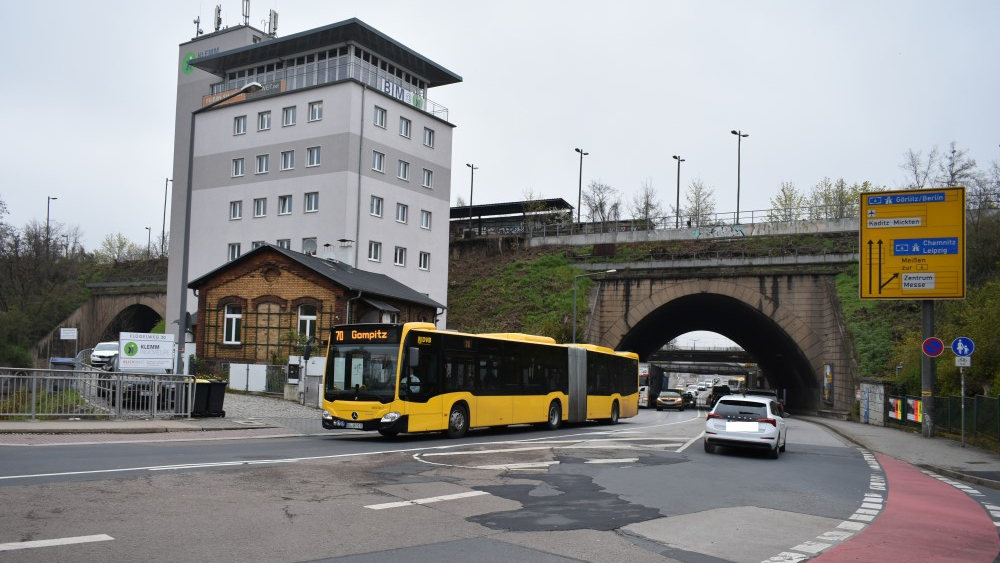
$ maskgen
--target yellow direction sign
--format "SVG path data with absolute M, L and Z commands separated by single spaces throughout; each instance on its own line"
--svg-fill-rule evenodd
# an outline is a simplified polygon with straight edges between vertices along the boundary
M 861 299 L 965 299 L 965 189 L 960 187 L 861 193 L 860 248 L 860 273 L 859 294 Z

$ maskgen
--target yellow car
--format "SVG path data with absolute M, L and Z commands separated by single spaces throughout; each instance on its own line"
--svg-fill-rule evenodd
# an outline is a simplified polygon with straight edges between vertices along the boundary
M 656 410 L 660 411 L 665 408 L 675 408 L 681 411 L 684 411 L 684 406 L 683 397 L 679 393 L 672 391 L 662 391 L 657 398 L 656 405 Z

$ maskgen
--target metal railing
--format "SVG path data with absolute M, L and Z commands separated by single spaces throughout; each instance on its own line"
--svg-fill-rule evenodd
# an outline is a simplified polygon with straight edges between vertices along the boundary
M 190 417 L 194 400 L 194 377 L 186 375 L 164 374 L 143 374 L 100 371 L 87 366 L 76 370 L 56 370 L 17 368 L 0 368 L 0 420 L 45 420 L 75 418 L 102 418 L 109 419 Z
M 958 396 L 934 396 L 933 424 L 935 429 L 958 435 L 963 433 L 970 440 L 986 440 L 1000 445 L 1000 397 L 978 396 L 964 398 L 964 414 L 962 409 L 963 398 Z M 920 416 L 922 400 L 918 397 L 887 396 L 887 418 L 892 422 L 906 425 L 921 426 Z

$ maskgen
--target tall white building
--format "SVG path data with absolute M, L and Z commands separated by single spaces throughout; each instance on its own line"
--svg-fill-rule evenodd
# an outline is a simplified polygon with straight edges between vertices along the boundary
M 447 110 L 428 99 L 430 88 L 460 82 L 462 78 L 357 19 L 351 19 L 278 39 L 245 24 L 215 31 L 179 45 L 167 312 L 168 331 L 177 333 L 182 309 L 194 314 L 197 301 L 185 284 L 264 243 L 339 260 L 357 268 L 387 275 L 441 303 L 447 303 L 447 271 L 452 132 Z M 187 273 L 184 269 L 184 233 L 189 232 Z M 189 230 L 184 227 L 189 193 L 191 200 Z M 437 324 L 444 326 L 443 310 Z

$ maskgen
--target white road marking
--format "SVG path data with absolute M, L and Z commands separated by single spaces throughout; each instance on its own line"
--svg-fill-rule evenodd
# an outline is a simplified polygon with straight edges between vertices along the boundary
M 103 534 L 95 535 L 83 536 L 30 541 L 6 543 L 0 544 L 0 551 L 8 551 L 46 547 L 106 541 L 114 540 L 113 537 Z
M 484 495 L 489 495 L 489 493 L 484 491 L 470 491 L 468 492 L 412 500 L 378 504 L 365 506 L 365 508 L 376 510 L 404 507 L 407 506 L 420 505 L 449 500 L 453 500 Z
M 478 466 L 472 467 L 476 469 L 497 470 L 522 470 L 543 468 L 559 464 L 559 461 L 550 461 L 546 462 L 535 462 L 517 463 L 490 465 Z
M 633 463 L 637 462 L 639 458 L 622 458 L 618 459 L 603 459 L 589 460 L 584 463 L 588 464 L 604 464 L 627 463 Z

